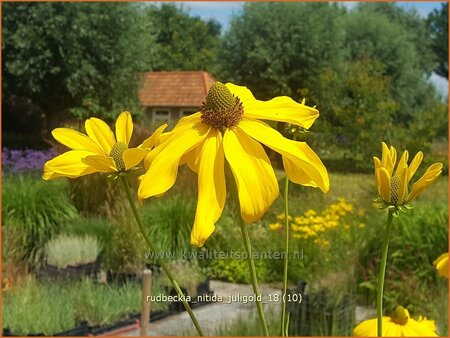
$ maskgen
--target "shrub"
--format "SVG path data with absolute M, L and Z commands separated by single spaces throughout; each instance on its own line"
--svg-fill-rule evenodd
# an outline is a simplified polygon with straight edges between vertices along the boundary
M 48 242 L 46 247 L 47 263 L 58 267 L 63 268 L 69 265 L 74 266 L 95 262 L 100 251 L 100 246 L 96 239 L 91 237 L 72 237 L 65 235 L 60 235 L 57 237 L 52 239 Z
M 72 179 L 70 181 L 69 189 L 72 202 L 83 216 L 104 216 L 112 218 L 124 213 L 128 206 L 124 193 L 119 183 L 120 182 L 109 180 L 105 174 L 95 174 Z
M 174 195 L 162 199 L 152 200 L 152 203 L 145 204 L 142 210 L 142 219 L 148 234 L 154 241 L 160 251 L 169 252 L 175 255 L 179 255 L 191 251 L 190 240 L 190 233 L 194 221 L 195 211 L 195 199 L 178 195 Z
M 77 211 L 71 203 L 68 197 L 66 181 L 59 181 L 45 182 L 25 175 L 8 177 L 4 181 L 2 192 L 2 199 L 3 203 L 2 216 L 5 227 L 11 227 L 16 229 L 22 233 L 25 242 L 26 254 L 23 258 L 26 262 L 37 267 L 41 265 L 44 257 L 45 244 L 51 237 L 59 232 L 68 221 L 72 220 L 78 216 Z
M 111 271 L 118 272 L 133 273 L 141 270 L 144 265 L 144 255 L 146 247 L 143 237 L 132 215 L 125 215 L 118 217 L 112 222 L 111 241 L 105 245 L 104 259 L 103 261 L 106 268 Z

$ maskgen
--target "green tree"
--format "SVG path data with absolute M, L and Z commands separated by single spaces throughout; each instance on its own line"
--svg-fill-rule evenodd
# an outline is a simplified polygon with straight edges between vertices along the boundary
M 448 3 L 444 3 L 439 10 L 437 9 L 433 10 L 428 16 L 427 20 L 427 24 L 429 29 L 434 51 L 438 58 L 438 65 L 434 71 L 439 75 L 448 78 Z
M 44 115 L 48 130 L 53 128 L 71 113 L 75 116 L 84 118 L 91 115 L 110 117 L 125 109 L 129 110 L 138 107 L 138 88 L 137 73 L 148 69 L 151 61 L 152 49 L 152 30 L 146 22 L 135 4 L 123 3 L 45 3 L 3 3 L 2 32 L 3 102 L 4 112 L 10 119 L 16 119 L 21 114 L 14 102 L 28 102 Z
M 317 149 L 323 149 L 327 151 L 324 156 L 332 160 L 337 160 L 336 166 L 343 157 L 349 160 L 342 165 L 366 169 L 372 167 L 371 156 L 378 149 L 381 141 L 390 141 L 392 137 L 394 115 L 398 112 L 399 106 L 391 94 L 390 85 L 391 79 L 384 75 L 385 67 L 382 63 L 372 61 L 367 58 L 360 61 L 348 62 L 343 63 L 338 69 L 326 69 L 319 77 L 319 90 L 311 95 L 322 113 L 312 129 L 313 143 L 317 144 Z
M 154 65 L 154 69 L 167 71 L 174 70 L 203 70 L 214 72 L 215 66 L 217 59 L 217 49 L 220 39 L 220 24 L 216 21 L 212 19 L 205 21 L 198 17 L 192 17 L 182 8 L 173 4 L 162 4 L 159 6 L 150 6 L 147 10 L 147 17 L 157 29 L 156 36 L 156 40 L 158 57 Z
M 233 18 L 229 29 L 224 37 L 219 56 L 221 78 L 231 80 L 237 83 L 251 87 L 257 97 L 261 99 L 267 99 L 277 95 L 289 95 L 297 97 L 299 88 L 310 88 L 317 83 L 318 75 L 326 68 L 338 64 L 345 55 L 343 48 L 344 32 L 341 22 L 345 13 L 345 9 L 335 3 L 277 3 L 245 3 L 241 14 Z
M 378 7 L 368 4 L 359 6 L 357 10 L 351 13 L 346 19 L 346 44 L 350 51 L 350 60 L 356 61 L 367 58 L 385 65 L 384 75 L 391 78 L 391 88 L 394 98 L 399 104 L 399 110 L 394 118 L 396 123 L 407 125 L 412 122 L 415 113 L 420 107 L 424 95 L 434 95 L 433 90 L 426 86 L 426 77 L 431 73 L 432 67 L 426 64 L 425 59 L 434 55 L 430 47 L 425 50 L 423 46 L 419 47 L 422 43 L 414 32 L 402 24 L 401 20 L 394 20 L 391 14 L 375 10 Z

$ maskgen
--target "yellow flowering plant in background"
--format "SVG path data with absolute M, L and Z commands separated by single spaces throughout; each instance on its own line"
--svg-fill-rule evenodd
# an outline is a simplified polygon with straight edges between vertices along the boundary
M 406 149 L 397 163 L 397 151 L 393 146 L 388 147 L 383 141 L 381 161 L 378 157 L 374 157 L 375 179 L 378 195 L 377 203 L 379 204 L 379 209 L 388 209 L 388 217 L 382 245 L 382 252 L 377 290 L 377 319 L 376 323 L 378 336 L 382 336 L 383 332 L 383 323 L 382 319 L 383 305 L 383 293 L 389 241 L 392 225 L 393 217 L 399 215 L 399 211 L 405 212 L 412 208 L 408 203 L 413 200 L 436 180 L 442 172 L 443 167 L 442 163 L 435 163 L 429 167 L 423 175 L 413 184 L 411 189 L 409 189 L 409 183 L 417 171 L 423 159 L 423 153 L 419 151 L 408 165 L 409 154 Z
M 382 336 L 385 337 L 437 337 L 435 322 L 421 316 L 416 320 L 410 317 L 409 311 L 402 306 L 398 306 L 395 311 L 391 316 L 386 316 L 382 317 L 383 327 Z M 374 337 L 381 336 L 377 332 L 377 318 L 363 321 L 355 327 L 353 334 L 354 336 L 363 337 Z
M 360 216 L 364 216 L 364 211 L 360 209 L 356 210 L 353 204 L 349 203 L 345 198 L 339 197 L 336 202 L 331 204 L 325 209 L 321 211 L 310 209 L 301 215 L 293 217 L 294 216 L 289 216 L 288 218 L 290 222 L 290 229 L 293 233 L 292 237 L 295 239 L 317 239 L 322 235 L 334 229 L 344 232 L 348 230 L 352 227 L 364 228 L 366 224 L 359 222 L 356 224 L 351 224 L 346 220 L 346 216 L 352 214 L 357 214 Z M 280 223 L 286 219 L 284 213 L 281 213 L 276 216 L 276 222 L 270 223 L 268 226 L 270 230 L 280 232 L 282 231 L 283 225 Z

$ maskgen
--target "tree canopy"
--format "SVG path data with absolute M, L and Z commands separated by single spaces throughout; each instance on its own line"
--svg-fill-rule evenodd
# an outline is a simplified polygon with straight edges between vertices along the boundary
M 136 79 L 137 73 L 149 69 L 152 52 L 152 39 L 151 30 L 134 4 L 124 3 L 45 3 L 3 3 L 2 44 L 2 54 L 3 80 L 2 85 L 4 114 L 10 119 L 16 119 L 21 112 L 14 106 L 17 101 L 26 101 L 45 115 L 48 129 L 56 126 L 60 120 L 70 113 L 79 117 L 94 115 L 110 116 L 118 114 L 121 110 L 139 106 L 137 94 L 138 83 Z
M 338 63 L 343 56 L 342 43 L 345 35 L 340 22 L 345 11 L 336 4 L 324 3 L 246 3 L 241 14 L 235 17 L 231 22 L 229 30 L 224 37 L 220 52 L 221 77 L 250 86 L 257 96 L 265 99 L 280 94 L 297 96 L 299 88 L 310 87 L 311 83 L 315 83 L 321 71 Z
M 148 7 L 146 16 L 153 24 L 156 29 L 155 41 L 157 50 L 157 59 L 153 61 L 153 69 L 166 71 L 175 70 L 204 70 L 213 72 L 217 63 L 217 49 L 219 42 L 221 28 L 219 23 L 212 19 L 204 21 L 198 17 L 192 17 L 182 8 L 173 4 L 162 4 L 159 6 L 152 6 Z
M 310 105 L 317 105 L 321 113 L 310 137 L 311 141 L 332 152 L 344 153 L 361 167 L 368 167 L 372 165 L 365 160 L 378 149 L 381 141 L 411 145 L 420 140 L 422 146 L 428 145 L 445 120 L 445 112 L 439 104 L 435 89 L 427 80 L 437 63 L 425 21 L 414 11 L 405 10 L 391 3 L 360 3 L 354 10 L 348 11 L 341 5 L 327 3 L 251 3 L 244 5 L 243 11 L 232 20 L 230 28 L 224 36 L 220 54 L 222 76 L 252 88 L 257 98 L 266 99 L 278 95 L 289 95 L 298 100 L 305 97 Z M 423 132 L 428 127 L 429 133 Z
M 431 39 L 433 48 L 436 55 L 438 59 L 438 64 L 434 71 L 438 74 L 443 77 L 448 78 L 448 3 L 444 3 L 439 10 L 436 9 L 428 15 L 427 22 L 428 27 L 430 31 Z

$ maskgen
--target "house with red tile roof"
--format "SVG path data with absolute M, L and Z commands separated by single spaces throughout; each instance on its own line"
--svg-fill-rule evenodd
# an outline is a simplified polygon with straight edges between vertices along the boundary
M 202 71 L 174 71 L 168 72 L 162 71 L 160 72 L 147 72 L 142 74 L 142 85 L 139 96 L 142 105 L 149 120 L 153 123 L 159 124 L 163 122 L 168 122 L 175 121 L 182 117 L 189 115 L 198 111 L 204 101 L 205 101 L 209 88 L 216 81 L 209 73 Z

